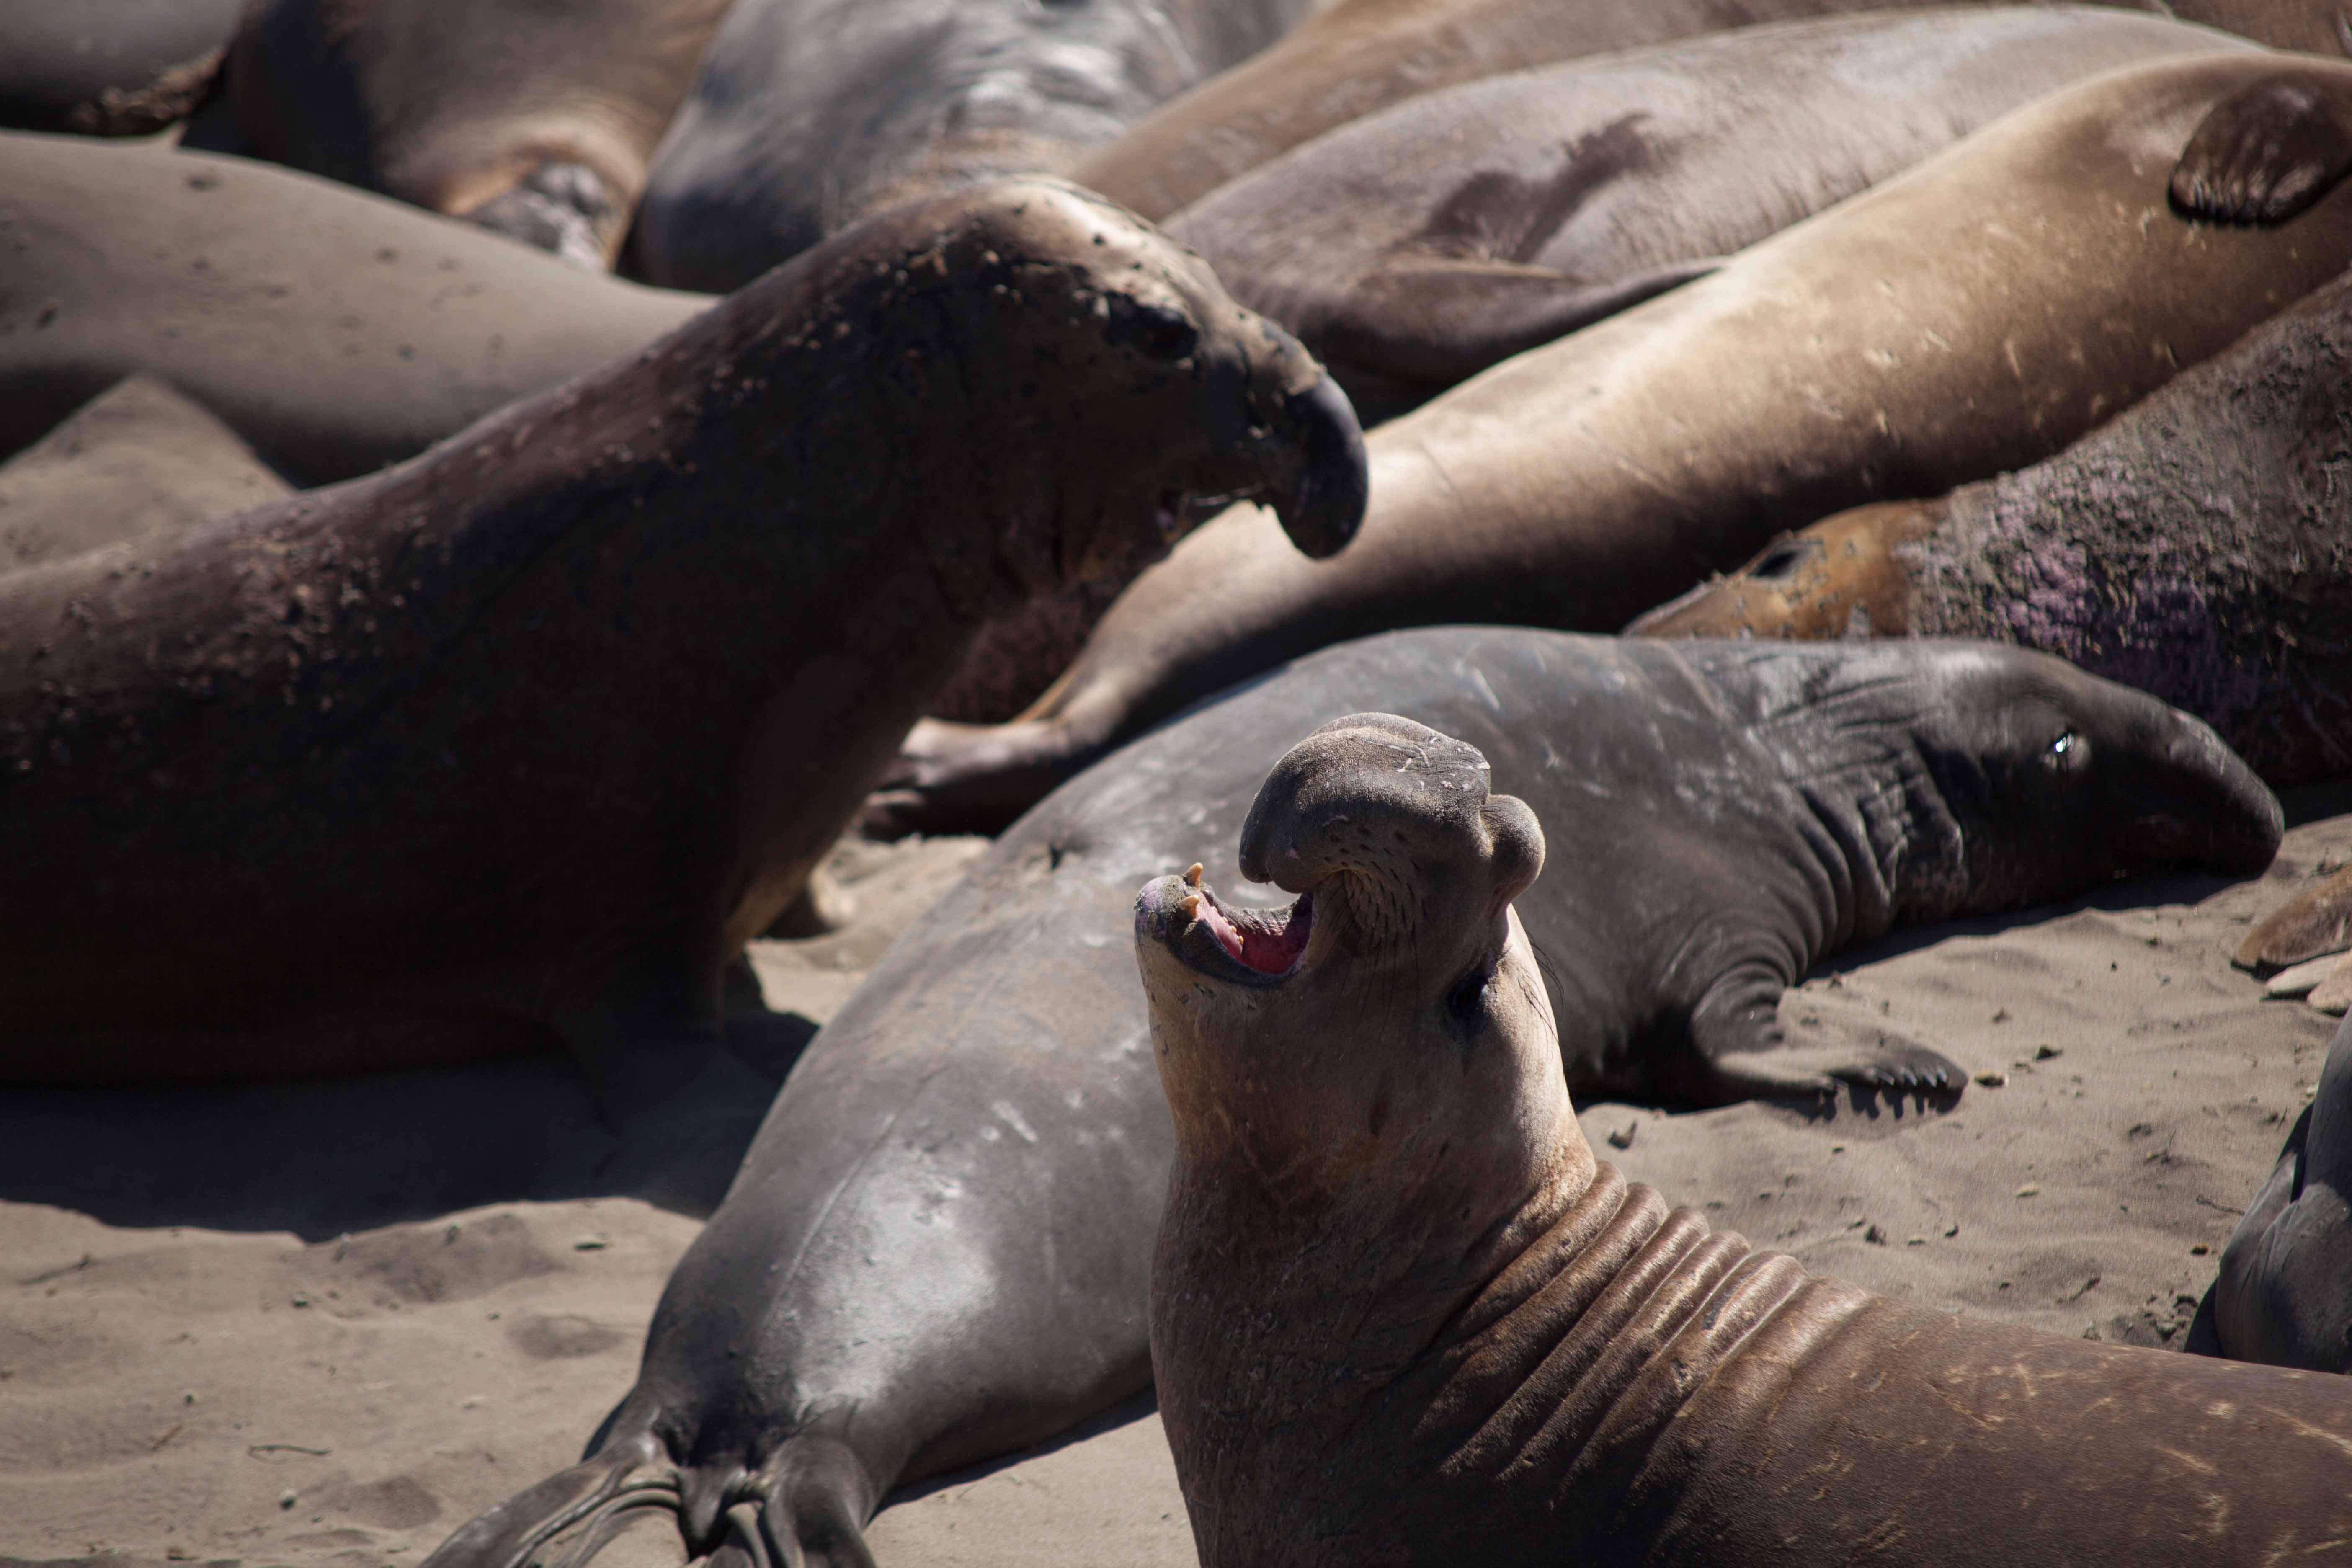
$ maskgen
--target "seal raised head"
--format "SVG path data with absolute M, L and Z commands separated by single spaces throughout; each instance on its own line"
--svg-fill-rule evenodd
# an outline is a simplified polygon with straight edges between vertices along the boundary
M 1759 1250 L 1595 1161 L 1574 1120 L 1542 983 L 1509 903 L 1541 868 L 1544 838 L 1523 803 L 1489 794 L 1478 752 L 1416 723 L 1370 714 L 1319 729 L 1277 763 L 1243 831 L 1243 862 L 1300 897 L 1287 912 L 1241 917 L 1193 878 L 1163 877 L 1143 889 L 1133 917 L 1154 1049 L 1174 1122 L 1175 1158 L 1152 1269 L 1151 1340 L 1160 1405 L 1204 1565 L 1760 1562 L 2255 1563 L 2333 1546 L 2352 1531 L 2352 1386 L 2341 1379 L 2052 1336 L 1913 1308 Z

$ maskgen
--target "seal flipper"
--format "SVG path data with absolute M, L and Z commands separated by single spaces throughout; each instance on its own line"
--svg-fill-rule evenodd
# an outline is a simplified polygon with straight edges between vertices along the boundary
M 2245 87 L 2216 102 L 2192 134 L 2169 180 L 2173 207 L 2186 216 L 2231 224 L 2278 225 L 2313 206 L 2352 169 L 2352 96 L 2297 74 L 2283 73 Z
M 1337 306 L 1318 321 L 1303 322 L 1304 335 L 1319 356 L 1334 357 L 1394 381 L 1439 387 L 1452 385 L 1514 354 L 1549 342 L 1718 269 L 1725 258 L 1708 258 L 1669 264 L 1605 282 L 1589 282 L 1547 268 L 1509 261 L 1407 252 L 1391 257 L 1353 282 Z
M 677 1518 L 681 1500 L 681 1473 L 650 1434 L 643 1434 L 544 1479 L 462 1526 L 427 1558 L 423 1568 L 567 1568 L 585 1563 L 654 1510 Z
M 1960 1090 L 1967 1075 L 1946 1057 L 1919 1045 L 1882 1037 L 1876 1044 L 1789 1045 L 1777 1011 L 1787 981 L 1762 964 L 1750 962 L 1719 975 L 1692 1014 L 1689 1028 L 1694 1058 L 1679 1086 L 1700 1104 L 1727 1105 L 1754 1099 L 1834 1095 L 1842 1084 L 1899 1093 L 1951 1094 Z

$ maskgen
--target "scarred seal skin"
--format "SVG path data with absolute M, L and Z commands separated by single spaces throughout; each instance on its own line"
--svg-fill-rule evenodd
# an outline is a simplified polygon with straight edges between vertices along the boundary
M 1000 174 L 1067 172 L 1087 149 L 1109 140 L 1151 107 L 1276 39 L 1309 11 L 1312 0 L 732 0 L 688 99 L 658 145 L 626 258 L 635 274 L 670 287 L 729 290 L 875 208 Z
M 1143 878 L 1202 860 L 1220 883 L 1237 877 L 1232 848 L 1269 755 L 1325 719 L 1382 702 L 1474 741 L 1560 828 L 1554 868 L 1522 902 L 1568 1035 L 1553 1047 L 1576 1084 L 1621 1095 L 1704 1100 L 1840 1090 L 1879 1102 L 1954 1088 L 1952 1064 L 1925 1049 L 1803 1047 L 1781 1039 L 1773 1002 L 1817 955 L 1905 923 L 2062 896 L 2131 870 L 2189 863 L 2248 875 L 2268 862 L 2280 835 L 2276 804 L 2200 724 L 2044 658 L 1962 645 L 1643 644 L 1508 628 L 1423 628 L 1325 651 L 1144 738 L 1068 784 L 1009 832 L 894 949 L 798 1061 L 730 1192 L 664 1291 L 638 1379 L 577 1466 L 521 1494 L 454 1535 L 434 1568 L 507 1568 L 582 1553 L 639 1501 L 676 1511 L 685 1552 L 760 1542 L 772 1562 L 865 1563 L 857 1531 L 892 1485 L 1042 1440 L 1146 1383 L 1146 1272 L 1171 1146 L 1129 944 L 1133 889 Z
M 577 266 L 603 270 L 617 253 L 644 186 L 651 153 L 686 93 L 726 0 L 259 0 L 248 7 L 227 54 L 226 104 L 245 152 L 468 220 L 554 252 Z
M 1601 53 L 1803 17 L 1910 8 L 1937 0 L 1658 0 L 1633 5 L 1613 0 L 1339 0 L 1248 61 L 1171 100 L 1079 166 L 1076 178 L 1150 218 L 1165 218 L 1290 149 L 1403 100 L 1466 81 Z M 2132 7 L 2225 30 L 2277 48 L 2336 57 L 2346 52 L 2346 24 L 2333 0 L 2177 0 Z
M 1328 566 L 1299 563 L 1264 515 L 1240 507 L 1202 529 L 1115 602 L 1066 674 L 1016 722 L 998 727 L 920 726 L 872 816 L 920 830 L 1001 822 L 1083 763 L 1192 700 L 1324 643 L 1400 625 L 1468 619 L 1608 630 L 1764 546 L 1776 533 L 1870 501 L 1931 494 L 2042 460 L 2341 272 L 2352 259 L 2352 194 L 2322 179 L 2300 186 L 2305 208 L 2264 226 L 2220 225 L 2174 210 L 2175 174 L 2224 143 L 2252 149 L 2248 186 L 2308 166 L 2309 125 L 2352 103 L 2352 65 L 2235 55 L 2163 62 L 2106 73 L 2008 116 L 1920 165 L 1744 252 L 1715 274 L 1494 368 L 1370 436 L 1374 503 L 1357 545 Z
M 639 350 L 709 307 L 712 300 L 593 276 L 493 236 L 341 184 L 240 158 L 31 134 L 0 134 L 0 454 L 32 441 L 130 374 L 147 372 L 212 411 L 280 470 L 308 485 L 351 478 L 410 457 L 507 404 Z
M 1291 329 L 1333 373 L 1367 424 L 1404 411 L 1481 370 L 1718 268 L 1726 258 L 1920 162 L 2003 114 L 2102 71 L 2160 58 L 2256 47 L 2214 30 L 2104 6 L 2014 6 L 1860 16 L 1778 24 L 1491 77 L 1422 96 L 1334 131 L 1222 186 L 1167 221 L 1170 235 L 1201 253 L 1238 300 Z
M 1544 984 L 1513 905 L 1544 867 L 1545 837 L 1525 802 L 1489 791 L 1486 762 L 1473 746 L 1394 715 L 1363 714 L 1325 725 L 1277 762 L 1242 829 L 1240 865 L 1300 896 L 1295 906 L 1255 918 L 1255 943 L 1226 942 L 1211 889 L 1175 876 L 1151 881 L 1135 903 L 1135 939 L 1176 1149 L 1151 1273 L 1151 1347 L 1160 1408 L 1203 1565 L 1825 1563 L 2253 1564 L 2340 1552 L 2352 1533 L 2352 1382 L 2072 1339 L 1919 1309 L 1806 1270 L 1597 1163 L 1574 1119 Z
M 135 540 L 0 578 L 0 1077 L 98 1081 L 357 1070 L 567 1042 L 616 1108 L 632 1108 L 717 1045 L 722 967 L 787 905 L 980 624 L 1036 595 L 1163 548 L 1208 496 L 1259 488 L 1290 516 L 1305 549 L 1337 550 L 1361 512 L 1361 450 L 1343 398 L 1296 343 L 1231 303 L 1202 265 L 1106 203 L 1055 181 L 982 186 L 878 217 L 730 299 L 642 353 L 502 411 L 405 465 L 173 538 Z
M 2332 283 L 2050 460 L 1927 500 L 1859 508 L 1775 542 L 1744 567 L 1635 619 L 1629 632 L 1654 637 L 1979 636 L 2041 648 L 2200 715 L 2273 784 L 2304 784 L 2352 772 L 2352 279 Z M 2344 946 L 2341 888 L 2249 937 L 2241 963 L 2281 967 Z

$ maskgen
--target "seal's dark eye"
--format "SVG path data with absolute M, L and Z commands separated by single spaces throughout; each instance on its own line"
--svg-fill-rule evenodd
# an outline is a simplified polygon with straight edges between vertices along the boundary
M 1776 543 L 1752 563 L 1747 574 L 1753 580 L 1776 581 L 1791 575 L 1799 566 L 1821 552 L 1822 546 L 1817 539 L 1790 538 Z
M 1465 1027 L 1475 1026 L 1482 1016 L 1486 988 L 1496 973 L 1497 963 L 1495 955 L 1487 955 L 1471 967 L 1455 984 L 1446 995 L 1445 1005 L 1449 1016 Z
M 1115 342 L 1126 343 L 1150 357 L 1169 362 L 1180 361 L 1192 354 L 1198 343 L 1198 332 L 1192 321 L 1177 310 L 1120 296 L 1114 296 L 1108 301 L 1109 310 L 1108 337 Z
M 2043 758 L 2046 764 L 2055 770 L 2071 771 L 2085 765 L 2089 759 L 2089 742 L 2074 731 L 2070 730 L 2062 732 L 2052 742 Z

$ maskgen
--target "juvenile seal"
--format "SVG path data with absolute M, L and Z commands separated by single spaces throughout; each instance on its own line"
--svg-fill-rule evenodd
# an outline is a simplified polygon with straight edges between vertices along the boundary
M 313 177 L 237 158 L 26 134 L 0 134 L 0 242 L 8 258 L 0 280 L 0 454 L 17 450 L 133 371 L 153 374 L 217 415 L 274 465 L 308 485 L 348 478 L 411 456 L 505 404 L 640 349 L 709 306 L 710 300 L 592 276 L 491 235 Z
M 1916 168 L 1746 251 L 1712 276 L 1507 363 L 1372 434 L 1373 505 L 1360 541 L 1336 563 L 1298 563 L 1265 516 L 1242 507 L 1208 524 L 1116 601 L 1066 674 L 1015 723 L 991 728 L 921 725 L 870 816 L 880 824 L 924 829 L 1000 824 L 1079 765 L 1186 702 L 1324 643 L 1397 625 L 1470 619 L 1609 630 L 1793 528 L 1865 501 L 1928 494 L 2042 459 L 2352 264 L 2352 195 L 2336 186 L 2344 143 L 2330 132 L 2352 102 L 2352 65 L 2221 55 L 2105 74 L 2011 115 Z M 2268 226 L 2235 226 L 2180 216 L 2167 187 L 2227 191 L 2300 179 Z
M 248 8 L 228 53 L 226 100 L 244 151 L 503 232 L 594 270 L 610 266 L 646 182 L 651 153 L 682 100 L 727 4 L 719 0 L 261 0 Z
M 131 542 L 0 578 L 0 939 L 18 955 L 1 984 L 0 1078 L 94 1081 L 356 1070 L 566 1042 L 618 1107 L 679 1078 L 717 1041 L 724 966 L 786 906 L 981 622 L 1164 542 L 1208 495 L 1263 489 L 1313 550 L 1337 550 L 1361 512 L 1361 450 L 1342 397 L 1295 342 L 1233 305 L 1197 262 L 1098 199 L 1054 182 L 1013 182 L 910 205 L 846 233 L 635 356 L 510 407 L 386 474 L 294 498 L 174 540 Z
M 1331 130 L 1412 97 L 1474 79 L 1622 49 L 1803 17 L 1910 8 L 1937 0 L 1655 0 L 1639 5 L 1593 0 L 1340 0 L 1263 52 L 1163 105 L 1078 167 L 1074 177 L 1154 221 L 1171 216 L 1227 182 Z M 2180 0 L 2132 7 L 2215 27 L 2279 48 L 2337 57 L 2345 53 L 2345 26 L 2332 0 Z
M 1160 877 L 1136 900 L 1134 927 L 1156 1058 L 1174 1126 L 1174 1161 L 1151 1270 L 1151 1357 L 1162 1417 L 1205 1568 L 1380 1563 L 2259 1563 L 2339 1550 L 2352 1529 L 2352 1383 L 1979 1322 L 1876 1296 L 1725 1233 L 1595 1160 L 1573 1115 L 1544 984 L 1513 904 L 1545 866 L 1545 836 L 1526 802 L 1490 791 L 1486 761 L 1474 746 L 1393 715 L 1362 714 L 1321 728 L 1276 763 L 1241 830 L 1240 867 L 1299 896 L 1287 910 L 1228 910 L 1199 878 Z
M 2352 772 L 2352 279 L 2338 279 L 2047 461 L 1924 501 L 1876 505 L 1841 514 L 1773 542 L 1744 567 L 1635 619 L 1636 635 L 1828 637 L 1853 634 L 1983 637 L 2035 647 L 2200 714 L 2273 784 L 2306 783 Z
M 658 146 L 628 250 L 635 275 L 671 287 L 725 292 L 875 207 L 996 174 L 1066 172 L 1085 149 L 1108 140 L 1156 103 L 1271 42 L 1307 11 L 1310 0 L 733 0 L 688 100 Z
M 2186 1346 L 2189 1351 L 2256 1363 L 2336 1373 L 2352 1373 L 2352 1020 L 2336 1032 L 2313 1097 L 2285 1140 L 2275 1170 L 2252 1201 L 2221 1258 L 2217 1277 L 2201 1303 Z
M 2018 7 L 1882 14 L 1778 24 L 1491 77 L 1418 97 L 1333 131 L 1222 186 L 1169 220 L 1168 232 L 1202 255 L 1240 300 L 1289 328 L 1332 371 L 1366 422 L 1405 409 L 1503 359 L 1576 330 L 1720 266 L 1723 258 L 1919 162 L 2000 116 L 2099 71 L 2170 56 L 2253 47 L 2213 30 L 2101 6 Z
M 1141 739 L 1074 781 L 1019 823 L 895 947 L 798 1061 L 730 1192 L 664 1291 L 637 1380 L 577 1466 L 527 1490 L 454 1534 L 433 1568 L 507 1568 L 582 1551 L 638 1505 L 676 1510 L 687 1552 L 758 1542 L 772 1562 L 861 1563 L 858 1530 L 893 1484 L 1041 1440 L 1146 1382 L 1146 1273 L 1170 1150 L 1128 931 L 1134 887 L 1145 877 L 1202 859 L 1222 880 L 1267 756 L 1328 717 L 1383 701 L 1486 746 L 1500 773 L 1563 824 L 1556 870 L 1523 903 L 1569 1035 L 1558 1047 L 1575 1083 L 1633 1096 L 1711 1100 L 1853 1084 L 1891 1098 L 1953 1084 L 1951 1065 L 1923 1049 L 1780 1042 L 1772 1001 L 1814 956 L 1897 923 L 2050 897 L 2169 861 L 2247 871 L 2268 860 L 2279 836 L 2275 805 L 2200 725 L 2046 658 L 1962 646 L 1649 645 L 1501 627 L 1406 631 L 1322 652 Z
M 226 45 L 237 24 L 242 0 L 74 0 L 59 4 L 12 5 L 0 23 L 0 128 L 114 136 L 152 133 L 185 116 L 212 90 Z

